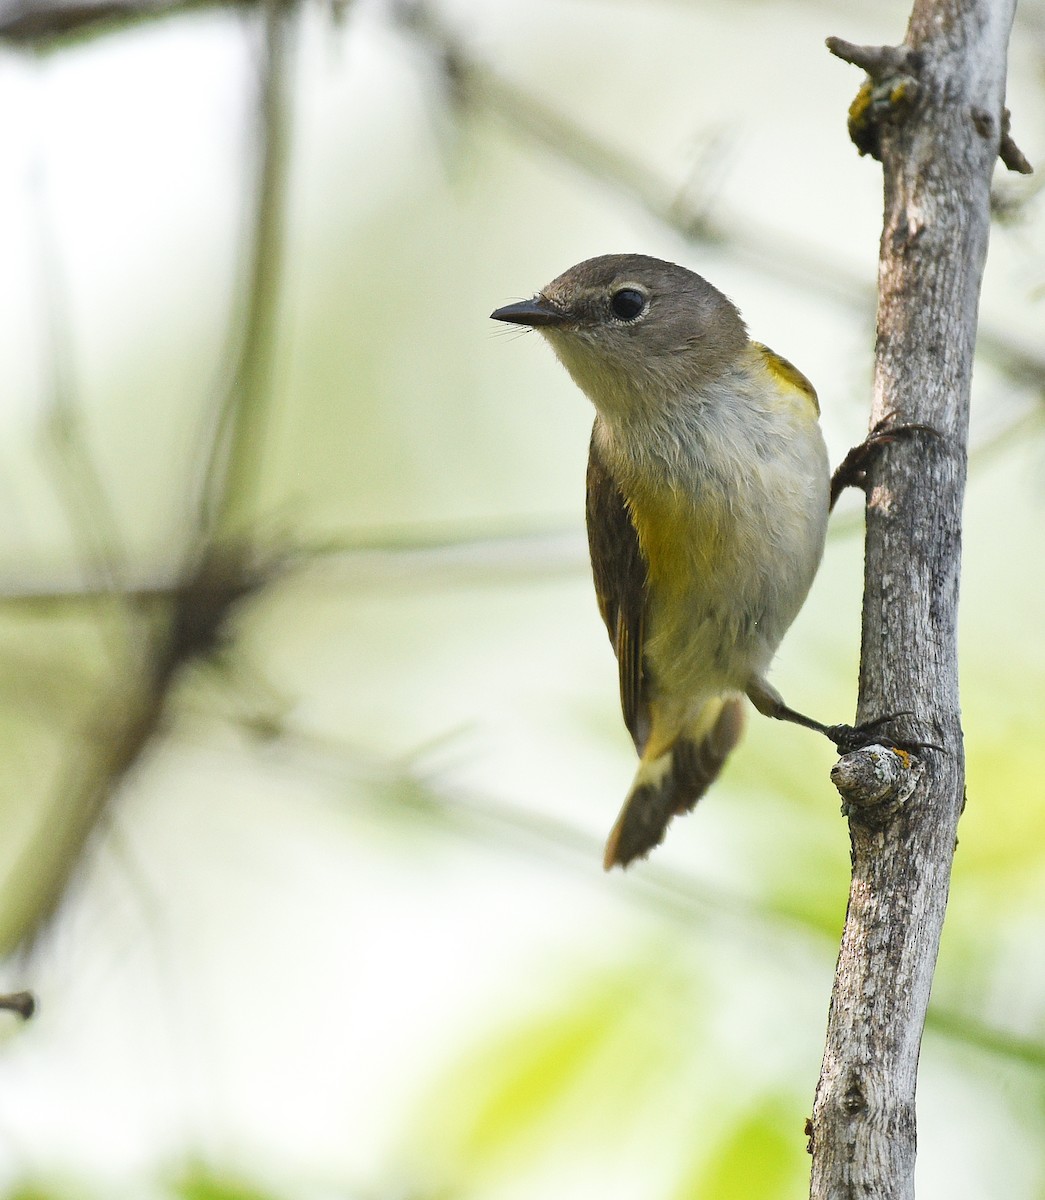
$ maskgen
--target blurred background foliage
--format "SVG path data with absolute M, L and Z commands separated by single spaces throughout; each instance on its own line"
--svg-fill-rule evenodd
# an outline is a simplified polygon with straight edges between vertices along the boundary
M 6 1 L 0 8 L 0 354 L 4 361 L 0 637 L 0 946 L 6 987 L 34 989 L 41 1009 L 29 1024 L 0 1013 L 0 1193 L 8 1200 L 226 1200 L 793 1197 L 806 1189 L 803 1118 L 810 1109 L 848 880 L 848 843 L 821 742 L 757 718 L 715 790 L 646 865 L 604 877 L 599 850 L 633 771 L 609 652 L 591 594 L 581 520 L 589 411 L 537 339 L 491 329 L 486 314 L 596 252 L 642 250 L 692 265 L 738 300 L 755 335 L 794 359 L 818 384 L 833 459 L 862 437 L 868 406 L 881 175 L 846 142 L 845 110 L 860 80 L 822 48 L 829 33 L 866 43 L 901 38 L 905 3 L 727 0 L 362 0 L 330 6 L 191 0 Z M 1045 1198 L 1045 751 L 1042 740 L 1045 217 L 1036 183 L 1000 177 L 974 399 L 962 634 L 969 791 L 920 1085 L 920 1196 Z M 774 671 L 790 702 L 834 721 L 854 710 L 862 552 L 858 497 L 838 512 L 821 575 Z M 1045 5 L 1024 0 L 1013 37 L 1009 98 L 1017 141 L 1034 163 L 1045 158 Z

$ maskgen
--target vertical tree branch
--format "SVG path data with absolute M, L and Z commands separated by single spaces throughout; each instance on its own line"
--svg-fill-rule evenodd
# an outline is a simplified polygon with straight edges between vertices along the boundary
M 992 170 L 1002 142 L 1007 44 L 1015 0 L 917 0 L 901 47 L 857 47 L 831 38 L 831 51 L 867 70 L 869 77 L 850 111 L 850 131 L 861 150 L 882 159 L 886 213 L 881 242 L 873 423 L 888 417 L 932 427 L 939 435 L 895 441 L 869 471 L 859 721 L 897 714 L 895 738 L 924 743 L 903 804 L 850 810 L 853 879 L 830 1009 L 826 1049 L 811 1122 L 812 1198 L 906 1200 L 914 1196 L 915 1088 L 919 1049 L 945 912 L 958 819 L 964 803 L 964 764 L 958 690 L 956 629 L 970 383 L 980 286 L 988 239 Z

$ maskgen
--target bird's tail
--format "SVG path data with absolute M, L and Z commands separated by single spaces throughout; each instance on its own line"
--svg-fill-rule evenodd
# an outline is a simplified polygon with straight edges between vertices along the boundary
M 606 845 L 604 866 L 608 871 L 615 865 L 626 866 L 635 859 L 644 856 L 661 842 L 671 818 L 691 810 L 719 773 L 728 755 L 739 739 L 743 724 L 742 702 L 737 696 L 708 702 L 691 729 L 677 738 L 667 750 L 652 758 L 643 757 L 634 781 Z

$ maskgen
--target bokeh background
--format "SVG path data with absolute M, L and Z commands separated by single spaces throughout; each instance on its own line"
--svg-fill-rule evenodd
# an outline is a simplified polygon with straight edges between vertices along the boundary
M 844 115 L 861 77 L 824 50 L 830 33 L 861 43 L 900 40 L 907 7 L 896 0 L 446 0 L 295 5 L 117 0 L 61 7 L 7 0 L 0 8 L 0 782 L 0 984 L 39 995 L 32 1022 L 0 1013 L 0 1193 L 8 1200 L 467 1200 L 794 1197 L 806 1191 L 803 1119 L 811 1109 L 848 879 L 848 842 L 821 739 L 756 718 L 718 785 L 646 865 L 604 876 L 600 849 L 634 770 L 616 699 L 615 668 L 591 593 L 583 530 L 583 474 L 591 412 L 538 337 L 493 327 L 487 314 L 597 252 L 641 250 L 699 269 L 739 303 L 754 335 L 793 359 L 816 383 L 835 462 L 867 428 L 881 178 L 847 141 Z M 921 1071 L 919 1196 L 1045 1198 L 1045 563 L 1045 212 L 1035 182 L 1000 177 L 974 393 L 961 627 L 969 794 Z M 818 583 L 778 657 L 773 678 L 796 707 L 839 722 L 854 712 L 861 576 L 859 496 L 840 505 Z M 1015 138 L 1034 163 L 1045 161 L 1045 5 L 1023 0 L 1013 37 L 1009 93 Z

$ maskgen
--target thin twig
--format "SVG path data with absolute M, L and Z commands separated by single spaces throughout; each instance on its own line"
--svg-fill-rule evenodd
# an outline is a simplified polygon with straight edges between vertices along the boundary
M 0 1009 L 13 1012 L 24 1020 L 28 1020 L 35 1014 L 37 1007 L 36 996 L 30 991 L 21 991 L 14 993 L 0 994 Z
M 123 661 L 128 653 L 128 622 L 134 619 L 123 594 L 129 560 L 111 500 L 88 450 L 84 425 L 76 398 L 76 360 L 67 291 L 62 275 L 42 164 L 32 175 L 37 191 L 35 210 L 43 311 L 43 373 L 48 382 L 45 415 L 47 461 L 52 468 L 52 478 L 81 562 L 80 569 L 88 585 L 111 600 L 105 612 L 100 615 L 102 633 L 117 661 Z
M 877 81 L 890 75 L 908 71 L 915 65 L 913 52 L 907 46 L 871 45 L 859 45 L 838 37 L 831 36 L 826 39 L 826 45 L 830 52 L 844 61 L 862 69 L 873 79 Z
M 288 180 L 290 90 L 292 86 L 290 5 L 284 0 L 266 0 L 266 50 L 259 80 L 257 173 L 253 189 L 254 207 L 242 292 L 244 306 L 234 318 L 237 328 L 229 341 L 235 348 L 230 379 L 211 437 L 211 451 L 197 504 L 197 535 L 204 544 L 244 540 L 253 514 L 273 394 L 278 309 L 283 268 Z

